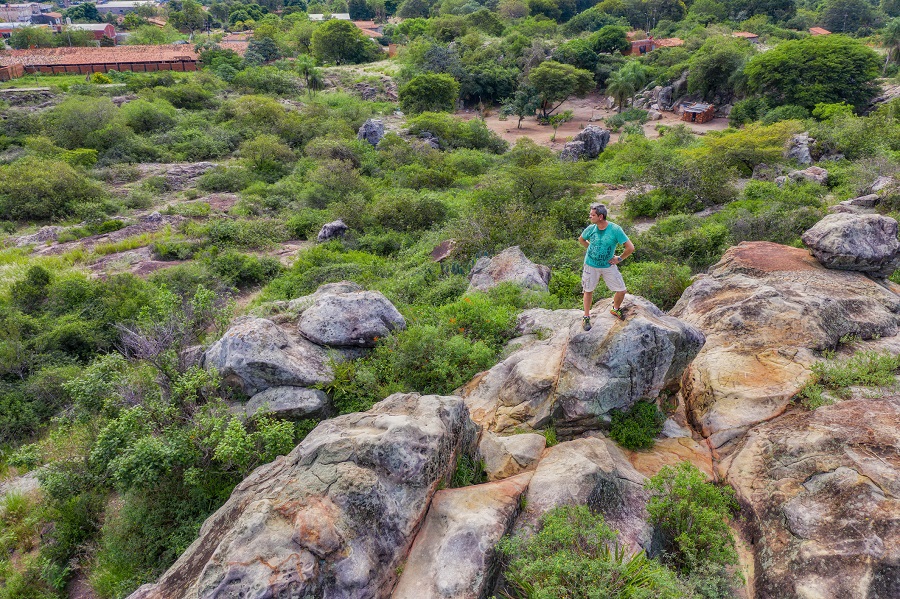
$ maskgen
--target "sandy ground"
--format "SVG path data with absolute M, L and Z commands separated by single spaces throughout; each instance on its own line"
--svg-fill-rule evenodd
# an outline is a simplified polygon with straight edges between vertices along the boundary
M 499 120 L 499 109 L 492 109 L 485 120 L 488 127 L 505 140 L 513 144 L 521 137 L 528 137 L 537 143 L 550 147 L 558 151 L 562 149 L 566 141 L 592 122 L 604 127 L 603 119 L 616 114 L 616 109 L 608 110 L 600 107 L 605 96 L 598 94 L 593 94 L 585 97 L 567 100 L 556 112 L 573 109 L 574 115 L 573 120 L 560 126 L 557 132 L 555 141 L 550 141 L 554 134 L 552 127 L 538 124 L 535 118 L 527 118 L 521 122 L 521 128 L 516 127 L 518 117 L 513 116 L 504 121 Z M 678 116 L 670 112 L 662 112 L 663 120 L 647 122 L 644 126 L 645 135 L 651 139 L 659 138 L 659 133 L 656 129 L 657 125 L 674 125 L 682 122 Z M 706 131 L 721 130 L 728 128 L 728 120 L 724 118 L 717 118 L 708 123 L 703 124 L 683 123 L 698 135 L 703 135 Z M 477 110 L 464 110 L 456 113 L 460 118 L 476 118 Z M 614 132 L 611 136 L 611 143 L 618 141 L 620 134 Z

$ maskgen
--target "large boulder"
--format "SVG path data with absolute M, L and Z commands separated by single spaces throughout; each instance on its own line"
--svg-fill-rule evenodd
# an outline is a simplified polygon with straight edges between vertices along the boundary
M 896 396 L 878 399 L 866 398 L 854 399 L 808 412 L 796 412 L 756 427 L 747 434 L 737 451 L 719 467 L 747 512 L 756 558 L 756 596 L 807 599 L 886 599 L 900 596 L 900 400 Z
M 236 488 L 227 502 L 203 524 L 197 539 L 155 585 L 142 587 L 130 599 L 308 597 L 389 598 L 402 562 L 428 509 L 429 501 L 443 479 L 448 476 L 458 453 L 470 450 L 476 433 L 461 398 L 412 394 L 394 394 L 366 412 L 350 414 L 322 422 L 291 453 L 257 469 Z
M 289 386 L 280 386 L 269 388 L 255 395 L 245 404 L 236 404 L 231 407 L 231 412 L 251 418 L 261 413 L 267 414 L 279 419 L 294 420 L 300 420 L 308 418 L 320 418 L 329 415 L 331 408 L 330 400 L 325 392 L 317 389 Z
M 811 166 L 805 169 L 793 171 L 787 174 L 787 178 L 795 182 L 799 182 L 806 181 L 820 185 L 826 185 L 828 178 L 828 171 L 822 167 Z
M 610 140 L 610 130 L 594 125 L 589 125 L 573 137 L 573 141 L 584 143 L 584 150 L 583 157 L 587 159 L 596 159 L 604 150 Z
M 411 549 L 400 580 L 391 596 L 392 599 L 482 599 L 490 594 L 500 561 L 496 549 L 497 544 L 508 531 L 519 511 L 520 497 L 526 490 L 532 474 L 526 473 L 500 481 L 474 486 L 438 491 L 435 495 L 422 528 Z
M 852 335 L 865 339 L 895 336 L 900 325 L 900 297 L 861 273 L 826 269 L 805 250 L 766 242 L 743 242 L 727 251 L 721 260 L 704 275 L 699 275 L 669 313 L 697 327 L 706 335 L 706 344 L 685 372 L 682 387 L 690 418 L 715 449 L 723 450 L 752 426 L 780 415 L 811 376 L 810 366 L 817 358 L 814 352 L 835 347 L 843 336 Z
M 524 433 L 507 436 L 496 435 L 488 431 L 483 431 L 478 447 L 478 452 L 483 462 L 489 480 L 500 480 L 534 468 L 540 459 L 546 444 L 545 436 L 534 433 Z
M 337 347 L 374 347 L 378 339 L 386 337 L 393 331 L 406 329 L 406 324 L 404 318 L 390 301 L 378 291 L 354 291 L 341 293 L 324 293 L 317 297 L 312 304 L 303 311 L 298 324 L 299 332 L 305 337 L 316 344 Z
M 547 449 L 533 474 L 525 499 L 525 508 L 514 527 L 516 532 L 534 529 L 543 515 L 554 508 L 567 505 L 586 505 L 603 514 L 607 523 L 619 532 L 619 540 L 633 551 L 650 548 L 652 529 L 646 522 L 647 515 L 645 510 L 648 494 L 644 487 L 646 478 L 636 471 L 614 443 L 601 437 L 587 437 L 559 444 Z
M 385 134 L 385 127 L 383 121 L 376 119 L 367 119 L 359 129 L 357 135 L 358 139 L 366 142 L 373 146 L 377 146 Z
M 808 165 L 812 164 L 812 157 L 810 151 L 810 145 L 811 141 L 808 133 L 793 134 L 788 142 L 784 153 L 784 157 L 789 160 L 795 160 L 802 165 Z
M 885 278 L 891 275 L 900 265 L 900 240 L 898 240 L 898 222 L 892 218 L 876 214 L 835 213 L 827 215 L 802 235 L 802 239 L 815 257 L 827 268 L 866 272 L 876 277 Z
M 579 161 L 585 155 L 585 144 L 581 141 L 572 141 L 565 144 L 560 154 L 560 159 L 564 161 L 575 162 Z
M 490 431 L 511 433 L 517 429 L 538 430 L 552 422 L 561 436 L 566 437 L 594 429 L 609 418 L 612 409 L 627 409 L 641 398 L 655 398 L 663 388 L 677 383 L 683 371 L 703 345 L 704 337 L 698 329 L 662 312 L 651 303 L 634 295 L 626 305 L 626 321 L 622 322 L 608 314 L 609 301 L 600 302 L 595 306 L 593 328 L 586 332 L 581 329 L 581 311 L 533 309 L 523 312 L 518 318 L 517 331 L 521 336 L 510 343 L 508 357 L 489 370 L 478 375 L 460 390 L 477 422 Z
M 469 274 L 470 285 L 467 291 L 485 291 L 504 282 L 511 282 L 526 287 L 547 292 L 551 272 L 548 266 L 535 264 L 528 259 L 518 246 L 513 246 L 503 251 L 492 258 L 484 257 L 478 259 Z
M 252 396 L 271 387 L 286 386 L 307 387 L 330 383 L 333 379 L 327 350 L 297 335 L 292 335 L 267 318 L 244 317 L 236 320 L 228 331 L 205 352 L 203 360 L 204 367 L 217 369 L 226 384 L 239 388 L 243 393 Z

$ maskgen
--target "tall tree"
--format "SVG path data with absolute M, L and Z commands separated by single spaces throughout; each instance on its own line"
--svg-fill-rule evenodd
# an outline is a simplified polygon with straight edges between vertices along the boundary
M 625 101 L 629 98 L 636 92 L 633 82 L 627 76 L 622 69 L 614 73 L 607 79 L 606 86 L 606 93 L 612 96 L 615 100 L 618 107 L 618 112 L 621 114 Z
M 860 42 L 842 35 L 812 36 L 782 43 L 771 50 L 756 56 L 747 63 L 745 71 L 750 89 L 766 96 L 772 104 L 796 104 L 811 110 L 817 103 L 836 103 L 844 101 L 858 108 L 862 107 L 878 92 L 875 80 L 879 75 L 881 60 L 877 53 Z
M 550 60 L 542 63 L 531 70 L 528 76 L 528 81 L 536 90 L 541 100 L 540 107 L 542 118 L 546 119 L 566 100 L 573 95 L 583 95 L 589 92 L 594 86 L 593 75 L 588 71 Z

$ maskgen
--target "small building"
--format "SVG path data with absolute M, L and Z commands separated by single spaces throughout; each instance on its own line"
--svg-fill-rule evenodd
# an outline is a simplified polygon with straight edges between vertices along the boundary
M 4 22 L 0 24 L 0 36 L 4 39 L 9 39 L 12 34 L 15 30 L 28 27 L 32 27 L 31 23 L 15 22 Z
M 823 28 L 817 27 L 813 27 L 808 30 L 812 36 L 829 35 L 832 33 L 830 31 Z
M 86 24 L 71 24 L 66 26 L 69 30 L 80 31 L 91 31 L 95 40 L 99 40 L 105 37 L 112 39 L 116 39 L 116 32 L 115 28 L 112 24 L 106 23 L 97 24 L 90 23 Z
M 136 11 L 141 5 L 154 6 L 157 4 L 152 0 L 113 0 L 105 3 L 96 5 L 97 10 L 100 15 L 104 15 L 109 13 L 117 15 L 124 15 L 128 13 Z
M 705 123 L 711 121 L 715 115 L 715 106 L 711 104 L 698 102 L 686 105 L 682 107 L 681 120 L 685 122 L 700 123 Z
M 175 71 L 195 71 L 198 67 L 199 56 L 189 44 L 187 45 L 144 45 L 105 47 L 67 47 L 20 50 L 12 50 L 0 52 L 0 64 L 13 70 L 28 73 L 40 72 L 46 74 L 72 73 L 79 74 L 104 73 L 111 70 L 140 72 Z M 21 65 L 21 69 L 14 65 Z
M 327 20 L 325 14 L 317 13 L 312 14 L 308 14 L 309 20 L 315 22 L 319 22 Z M 334 19 L 350 21 L 351 19 L 349 13 L 331 13 L 330 18 Z
M 745 31 L 740 31 L 738 32 L 733 32 L 732 35 L 734 37 L 746 39 L 748 41 L 755 44 L 759 44 L 759 36 L 753 33 Z
M 685 42 L 680 38 L 663 38 L 659 39 L 654 39 L 653 42 L 654 49 L 658 48 L 667 47 L 676 47 L 683 46 Z
M 631 47 L 622 53 L 627 56 L 636 55 L 641 56 L 653 50 L 653 39 L 643 31 L 638 30 L 636 31 L 628 32 L 626 35 Z
M 41 5 L 37 3 L 21 3 L 13 4 L 8 3 L 4 4 L 0 4 L 0 22 L 9 23 L 9 22 L 30 23 L 32 18 L 41 14 Z
M 361 30 L 363 34 L 371 38 L 376 39 L 383 37 L 382 30 L 382 26 L 372 21 L 353 21 L 354 25 Z

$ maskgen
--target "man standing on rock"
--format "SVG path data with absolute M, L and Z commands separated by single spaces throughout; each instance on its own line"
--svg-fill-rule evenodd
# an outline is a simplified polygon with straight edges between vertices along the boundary
M 609 313 L 620 319 L 624 318 L 621 306 L 626 293 L 626 286 L 617 265 L 633 253 L 634 246 L 620 226 L 607 220 L 608 211 L 605 205 L 597 203 L 591 205 L 589 218 L 592 224 L 585 229 L 579 238 L 579 243 L 587 249 L 583 270 L 582 281 L 584 296 L 584 307 L 583 328 L 586 332 L 591 329 L 590 314 L 593 292 L 602 276 L 607 287 L 614 292 L 613 306 Z M 619 256 L 613 255 L 618 244 L 624 244 L 624 252 Z

